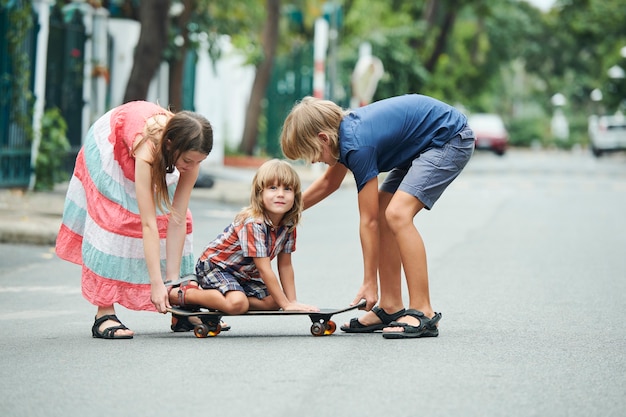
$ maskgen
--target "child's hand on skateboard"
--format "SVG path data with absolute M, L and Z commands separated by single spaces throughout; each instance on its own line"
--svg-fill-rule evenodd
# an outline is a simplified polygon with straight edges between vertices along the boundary
M 369 311 L 375 306 L 378 300 L 378 288 L 370 286 L 363 284 L 359 290 L 356 296 L 351 305 L 355 305 L 361 302 L 361 300 L 366 300 L 366 305 L 362 308 L 358 308 L 364 310 Z
M 321 311 L 317 307 L 297 302 L 291 302 L 291 303 L 284 307 L 283 306 L 283 311 L 301 311 L 316 312 Z

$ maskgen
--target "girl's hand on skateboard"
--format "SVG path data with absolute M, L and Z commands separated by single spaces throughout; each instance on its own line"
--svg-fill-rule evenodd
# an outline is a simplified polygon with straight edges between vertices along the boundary
M 171 308 L 169 300 L 169 294 L 167 289 L 163 283 L 151 285 L 151 300 L 155 307 L 158 312 L 163 314 L 167 313 L 167 308 Z
M 313 312 L 317 312 L 321 311 L 317 307 L 297 302 L 292 302 L 286 306 L 281 309 L 284 311 L 302 311 Z

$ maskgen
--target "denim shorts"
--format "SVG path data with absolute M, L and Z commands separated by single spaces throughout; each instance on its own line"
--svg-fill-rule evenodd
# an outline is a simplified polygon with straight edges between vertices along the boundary
M 221 269 L 212 265 L 207 265 L 211 262 L 204 261 L 202 267 L 210 267 L 199 272 L 199 265 L 196 266 L 196 271 L 199 278 L 199 285 L 204 289 L 214 289 L 219 290 L 223 295 L 230 291 L 241 291 L 248 297 L 255 297 L 259 299 L 266 298 L 269 294 L 266 285 L 260 280 L 250 279 L 252 280 L 245 280 L 239 279 L 229 272 Z
M 414 196 L 422 202 L 426 209 L 430 210 L 448 186 L 460 173 L 472 156 L 475 144 L 474 133 L 469 127 L 465 127 L 461 132 L 441 147 L 432 147 L 428 148 L 415 158 L 409 167 L 403 168 L 395 168 L 390 171 L 380 187 L 381 191 L 392 193 L 401 190 Z

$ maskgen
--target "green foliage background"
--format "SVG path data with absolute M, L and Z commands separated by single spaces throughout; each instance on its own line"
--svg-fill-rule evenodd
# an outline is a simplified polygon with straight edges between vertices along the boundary
M 463 108 L 468 112 L 492 112 L 501 114 L 510 128 L 513 145 L 526 146 L 537 140 L 545 146 L 559 146 L 570 147 L 577 143 L 586 145 L 586 119 L 595 110 L 588 94 L 596 87 L 605 92 L 602 111 L 611 113 L 623 107 L 626 96 L 626 80 L 610 80 L 606 71 L 613 65 L 626 66 L 626 59 L 620 55 L 620 49 L 626 45 L 626 14 L 621 0 L 557 0 L 550 11 L 544 13 L 523 1 L 509 0 L 442 0 L 438 2 L 438 16 L 430 27 L 424 17 L 431 1 L 382 1 L 354 0 L 344 2 L 345 24 L 341 32 L 340 54 L 344 75 L 349 74 L 357 59 L 358 44 L 365 41 L 372 43 L 373 54 L 384 62 L 386 74 L 379 84 L 375 99 L 411 92 L 427 94 Z M 570 139 L 565 143 L 554 139 L 550 132 L 550 120 L 553 110 L 551 97 L 559 92 L 568 99 L 563 109 L 570 123 Z M 425 65 L 433 51 L 436 39 L 443 27 L 441 16 L 454 12 L 455 22 L 444 50 L 430 72 Z
M 65 181 L 68 177 L 68 173 L 64 169 L 64 164 L 67 154 L 70 149 L 70 144 L 66 135 L 67 129 L 67 125 L 58 108 L 53 108 L 46 111 L 42 117 L 41 138 L 35 169 L 36 176 L 35 191 L 52 190 L 55 184 Z

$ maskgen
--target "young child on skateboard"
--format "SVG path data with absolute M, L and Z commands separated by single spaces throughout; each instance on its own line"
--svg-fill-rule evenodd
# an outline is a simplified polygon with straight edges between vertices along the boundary
M 460 174 L 474 151 L 474 135 L 463 114 L 451 106 L 428 96 L 410 94 L 378 101 L 360 108 L 346 111 L 331 101 L 307 97 L 294 106 L 284 123 L 280 144 L 285 156 L 293 160 L 302 159 L 309 163 L 321 162 L 330 166 L 303 194 L 304 209 L 313 206 L 338 189 L 348 170 L 352 171 L 357 184 L 360 219 L 360 234 L 364 265 L 364 278 L 353 304 L 365 298 L 367 313 L 360 318 L 355 318 L 341 327 L 344 332 L 363 333 L 383 330 L 384 338 L 438 337 L 438 323 L 442 315 L 433 310 L 430 300 L 426 254 L 423 241 L 413 222 L 415 216 L 425 207 L 429 211 L 446 188 Z M 401 291 L 401 269 L 404 269 L 409 296 L 409 308 L 405 311 Z M 378 174 L 382 172 L 389 172 L 379 189 Z M 380 280 L 380 300 L 378 300 L 378 276 Z
M 196 273 L 199 283 L 191 282 L 172 289 L 170 293 L 170 302 L 183 308 L 197 306 L 218 310 L 230 314 L 241 314 L 251 310 L 320 311 L 315 307 L 297 302 L 291 254 L 296 248 L 296 227 L 300 221 L 302 210 L 301 182 L 298 174 L 288 162 L 274 159 L 264 163 L 255 174 L 252 185 L 250 204 L 237 214 L 233 222 L 206 247 L 196 264 Z M 271 261 L 277 258 L 278 278 L 272 269 Z M 173 318 L 173 328 L 180 323 L 182 318 Z

